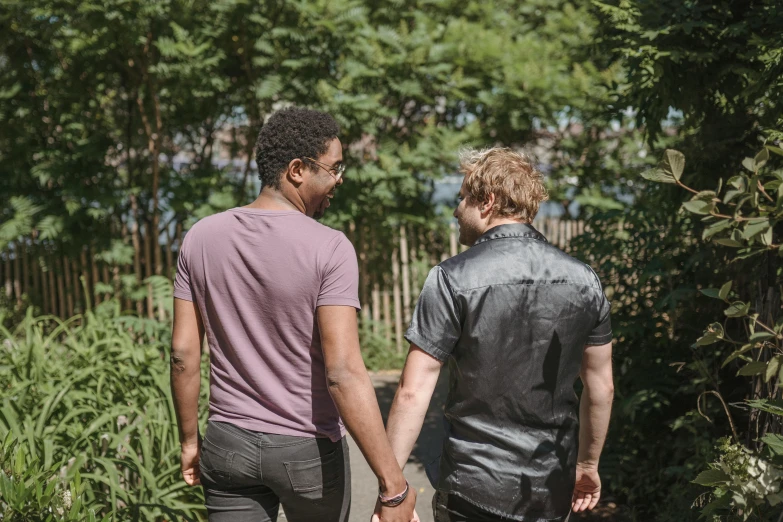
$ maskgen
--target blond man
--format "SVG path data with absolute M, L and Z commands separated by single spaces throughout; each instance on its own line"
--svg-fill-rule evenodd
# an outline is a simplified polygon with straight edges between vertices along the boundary
M 526 156 L 506 148 L 464 152 L 460 168 L 465 175 L 455 216 L 459 224 L 460 242 L 471 248 L 431 269 L 405 337 L 412 344 L 387 423 L 387 433 L 399 465 L 405 465 L 420 431 L 442 365 L 448 361 L 450 384 L 445 409 L 446 433 L 438 468 L 429 474 L 437 491 L 433 500 L 435 522 L 512 520 L 527 521 L 565 521 L 571 512 L 594 508 L 601 494 L 598 463 L 608 427 L 612 398 L 610 307 L 594 270 L 548 243 L 531 224 L 547 194 L 540 174 Z M 579 377 L 585 387 L 579 400 L 573 388 Z

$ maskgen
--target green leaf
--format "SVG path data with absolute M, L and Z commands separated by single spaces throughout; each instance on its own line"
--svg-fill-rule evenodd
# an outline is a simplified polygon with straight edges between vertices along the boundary
M 722 286 L 719 292 L 719 298 L 725 301 L 727 298 L 730 292 L 732 285 L 733 281 L 729 281 L 723 285 Z
M 706 201 L 711 201 L 716 198 L 716 194 L 714 191 L 708 190 L 703 190 L 705 191 L 701 191 L 694 195 L 692 199 L 696 199 Z
M 731 495 L 725 494 L 723 496 L 719 496 L 705 506 L 701 511 L 701 515 L 698 519 L 714 520 L 715 517 L 726 510 L 733 508 L 733 500 Z
M 769 382 L 778 372 L 781 367 L 781 360 L 783 356 L 778 355 L 770 360 L 767 364 L 765 375 L 765 382 Z
M 720 368 L 726 367 L 725 366 L 735 359 L 753 348 L 753 344 L 746 344 L 742 346 L 742 347 L 731 354 L 725 359 Z
M 729 185 L 742 192 L 746 191 L 747 186 L 746 179 L 744 175 L 737 175 L 732 177 L 727 181 L 727 185 Z
M 777 493 L 769 493 L 766 498 L 770 505 L 771 506 L 773 507 L 783 502 L 783 496 Z
M 673 176 L 675 180 L 679 181 L 684 170 L 685 162 L 685 156 L 679 151 L 671 149 L 667 149 L 664 154 L 664 168 Z
M 782 148 L 771 145 L 766 145 L 765 148 L 771 152 L 783 156 L 783 150 Z
M 756 332 L 752 334 L 749 338 L 750 342 L 758 342 L 774 337 L 774 334 L 766 331 L 759 331 L 761 332 Z
M 756 168 L 761 169 L 766 163 L 769 159 L 769 152 L 766 148 L 762 148 L 753 160 Z
M 751 172 L 755 172 L 755 163 L 753 159 L 753 158 L 746 157 L 743 161 L 742 164 L 745 168 Z
M 762 233 L 759 237 L 763 245 L 768 246 L 772 245 L 773 241 L 773 231 L 774 233 L 773 227 L 770 226 L 767 230 Z
M 642 177 L 648 180 L 656 182 L 665 183 L 669 183 L 673 184 L 677 182 L 671 174 L 664 171 L 660 169 L 652 169 L 642 173 Z
M 768 218 L 755 218 L 757 219 L 749 220 L 742 233 L 742 236 L 747 239 L 751 238 L 758 234 L 763 232 L 770 228 L 770 222 Z
M 739 301 L 736 301 L 731 304 L 731 306 L 724 311 L 725 315 L 733 318 L 742 317 L 746 316 L 751 304 Z
M 717 243 L 721 245 L 738 248 L 743 246 L 743 244 L 735 240 L 727 238 L 721 238 L 715 240 L 715 243 Z
M 706 296 L 713 298 L 720 298 L 719 295 L 719 290 L 714 288 L 707 288 L 705 289 L 700 289 L 699 292 Z
M 702 240 L 707 240 L 716 234 L 730 228 L 733 223 L 731 220 L 726 219 L 722 219 L 718 221 L 705 228 L 702 235 Z
M 716 342 L 724 338 L 724 331 L 723 326 L 719 323 L 713 323 L 708 327 L 703 336 L 699 338 L 696 342 L 697 346 L 705 346 Z
M 712 211 L 714 207 L 714 203 L 710 201 L 706 201 L 697 199 L 682 203 L 682 207 L 689 212 L 700 215 L 704 215 L 708 214 Z
M 710 469 L 701 472 L 692 482 L 693 483 L 704 486 L 713 486 L 723 484 L 731 480 L 730 476 L 721 470 L 714 469 Z
M 738 371 L 737 376 L 751 376 L 760 374 L 765 372 L 767 367 L 767 363 L 763 361 L 752 361 L 744 366 Z
M 777 399 L 773 400 L 761 399 L 754 399 L 745 401 L 750 407 L 776 415 L 783 416 L 783 400 Z

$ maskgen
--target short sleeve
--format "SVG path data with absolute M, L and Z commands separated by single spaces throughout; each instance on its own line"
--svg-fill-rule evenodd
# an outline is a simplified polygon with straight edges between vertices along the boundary
M 357 309 L 361 309 L 358 293 L 359 280 L 358 265 L 354 248 L 345 235 L 341 233 L 337 238 L 330 243 L 333 248 L 326 264 L 322 270 L 322 280 L 316 306 L 333 305 L 353 306 Z
M 587 339 L 586 345 L 602 345 L 611 342 L 612 338 L 612 332 L 610 315 L 611 305 L 608 299 L 607 299 L 596 274 L 592 272 L 598 284 L 599 300 L 598 298 L 599 308 L 598 317 L 594 326 Z
M 406 339 L 440 361 L 445 361 L 451 354 L 461 334 L 461 328 L 460 317 L 454 295 L 446 274 L 440 266 L 436 266 L 429 273 L 415 308 L 411 324 L 405 335 Z
M 179 251 L 178 256 L 176 273 L 174 281 L 174 297 L 189 301 L 194 301 L 188 262 L 188 234 L 186 234 Z

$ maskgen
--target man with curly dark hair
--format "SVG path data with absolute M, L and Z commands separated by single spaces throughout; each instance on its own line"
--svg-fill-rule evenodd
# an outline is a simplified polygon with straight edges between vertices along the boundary
M 411 521 L 416 495 L 407 485 L 386 438 L 377 400 L 361 357 L 357 327 L 358 271 L 355 250 L 344 234 L 314 221 L 325 213 L 336 190 L 343 182 L 344 165 L 338 127 L 332 116 L 313 110 L 289 107 L 272 115 L 259 134 L 255 155 L 263 190 L 253 203 L 202 219 L 189 231 L 181 246 L 175 283 L 175 302 L 171 360 L 171 382 L 181 441 L 181 469 L 188 485 L 202 484 L 210 522 L 275 521 L 281 504 L 289 521 L 347 521 L 350 505 L 350 470 L 345 431 L 347 426 L 379 481 L 382 520 Z M 209 421 L 202 441 L 197 430 L 201 345 L 205 335 L 210 347 L 210 382 Z

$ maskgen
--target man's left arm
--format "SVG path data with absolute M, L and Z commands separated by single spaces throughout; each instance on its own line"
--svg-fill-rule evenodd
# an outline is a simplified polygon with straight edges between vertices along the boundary
M 198 404 L 200 389 L 200 374 L 201 348 L 204 335 L 204 329 L 200 314 L 194 302 L 178 298 L 174 298 L 174 320 L 170 360 L 171 367 L 170 374 L 172 396 L 178 423 L 181 452 L 181 466 L 183 477 L 187 484 L 192 486 L 200 484 L 199 460 L 200 456 L 200 440 L 198 432 Z
M 414 445 L 420 433 L 443 363 L 427 353 L 413 343 L 410 348 L 397 390 L 391 407 L 386 430 L 389 441 L 396 459 L 401 469 L 405 466 Z

